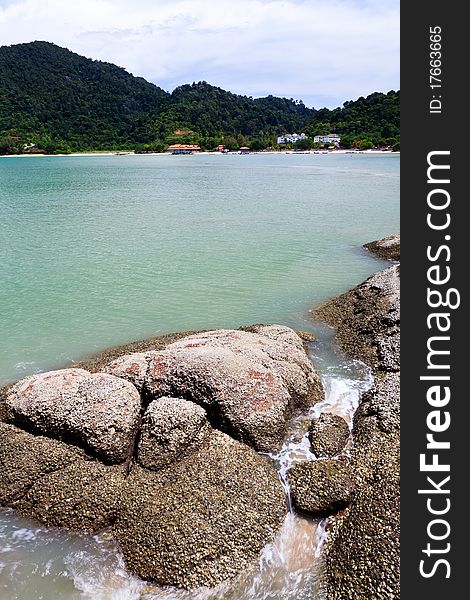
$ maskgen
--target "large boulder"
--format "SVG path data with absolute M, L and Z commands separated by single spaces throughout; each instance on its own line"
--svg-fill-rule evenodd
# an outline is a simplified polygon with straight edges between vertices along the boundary
M 136 435 L 140 445 L 133 448 L 133 459 L 121 465 L 110 465 L 96 458 L 96 452 L 33 432 L 23 430 L 15 425 L 0 422 L 0 503 L 14 508 L 25 516 L 34 518 L 47 525 L 65 527 L 82 532 L 96 532 L 108 526 L 121 544 L 126 563 L 135 574 L 162 584 L 192 588 L 215 585 L 242 572 L 257 560 L 260 552 L 281 525 L 286 513 L 286 498 L 276 470 L 268 460 L 246 445 L 211 427 L 201 406 L 179 398 L 162 397 L 154 400 L 148 406 Z M 69 390 L 68 379 L 64 378 L 64 393 Z
M 97 461 L 93 461 L 80 449 L 60 441 L 29 433 L 9 424 L 0 423 L 0 505 L 12 507 L 24 515 L 38 520 L 47 525 L 71 528 L 82 531 L 96 531 L 112 522 L 119 498 L 119 492 L 124 481 L 125 471 L 122 467 L 105 465 Z
M 8 423 L 0 422 L 0 502 L 44 523 L 92 533 L 108 526 L 120 542 L 126 563 L 135 574 L 162 584 L 191 588 L 215 585 L 249 568 L 283 522 L 286 512 L 286 497 L 274 466 L 248 446 L 217 429 L 221 428 L 259 448 L 271 448 L 281 443 L 287 420 L 297 408 L 306 407 L 323 397 L 320 381 L 305 352 L 302 341 L 290 328 L 258 325 L 243 331 L 222 330 L 189 336 L 157 349 L 126 356 L 111 363 L 108 373 L 93 373 L 77 368 L 31 376 L 1 393 L 2 416 Z
M 317 419 L 313 419 L 309 429 L 308 435 L 312 451 L 318 458 L 332 457 L 340 453 L 346 445 L 350 436 L 349 426 L 343 417 L 328 413 L 322 413 Z
M 164 396 L 184 398 L 205 408 L 211 424 L 261 451 L 270 451 L 280 446 L 285 434 L 287 421 L 297 408 L 306 408 L 323 398 L 323 394 L 320 379 L 306 353 L 302 341 L 292 329 L 276 325 L 266 326 L 260 325 L 244 330 L 217 330 L 189 336 L 169 345 L 163 350 L 132 354 L 116 359 L 106 367 L 106 372 L 130 381 L 140 389 L 144 398 L 148 401 Z
M 129 568 L 142 577 L 164 585 L 172 585 L 189 589 L 204 586 L 213 586 L 224 580 L 232 577 L 249 567 L 258 557 L 263 546 L 273 539 L 272 535 L 281 525 L 286 513 L 286 500 L 276 472 L 267 460 L 245 445 L 218 431 L 213 431 L 207 443 L 184 459 L 156 472 L 134 467 L 122 492 L 122 504 L 114 529 Z
M 129 382 L 105 373 L 90 373 L 84 370 L 71 368 L 33 375 L 20 381 L 10 389 L 6 399 L 6 409 L 11 421 L 34 432 L 71 442 L 84 447 L 108 463 L 121 463 L 132 453 L 134 441 L 140 417 L 141 401 L 137 389 Z
M 146 411 L 143 418 L 137 459 L 141 466 L 155 470 L 171 464 L 199 448 L 206 440 L 211 433 L 211 429 L 204 409 L 196 404 L 182 399 L 163 397 L 151 402 Z
M 288 471 L 288 481 L 290 486 L 293 503 L 296 508 L 303 512 L 309 513 L 317 517 L 324 517 L 335 513 L 343 509 L 349 504 L 354 487 L 349 465 L 343 461 L 327 459 L 314 461 L 297 463 Z

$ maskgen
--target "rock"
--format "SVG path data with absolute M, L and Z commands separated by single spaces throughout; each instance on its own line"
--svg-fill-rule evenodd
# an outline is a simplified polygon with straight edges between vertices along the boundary
M 123 502 L 114 530 L 123 551 L 126 562 L 133 573 L 163 585 L 172 585 L 189 589 L 205 586 L 214 586 L 223 580 L 233 577 L 250 566 L 262 549 L 282 523 L 286 510 L 285 497 L 276 472 L 266 459 L 239 442 L 218 431 L 214 431 L 209 439 L 201 448 L 167 468 L 154 472 L 137 467 L 132 470 L 122 494 Z
M 217 584 L 240 573 L 257 559 L 262 548 L 272 540 L 286 513 L 286 499 L 276 471 L 268 461 L 250 448 L 205 424 L 196 432 L 195 439 L 202 428 L 209 428 L 202 444 L 179 456 L 177 460 L 153 472 L 134 463 L 129 475 L 124 466 L 105 465 L 89 457 L 81 450 L 62 442 L 25 432 L 12 425 L 0 423 L 0 503 L 14 508 L 22 514 L 50 526 L 66 527 L 81 532 L 96 532 L 108 526 L 120 542 L 125 560 L 133 573 L 164 585 L 174 585 L 191 588 Z M 184 407 L 183 416 L 200 415 L 201 407 Z M 155 405 L 167 403 L 168 399 L 154 401 Z M 168 440 L 173 441 L 173 430 Z
M 294 506 L 301 511 L 309 513 L 317 517 L 324 517 L 335 513 L 345 508 L 350 502 L 353 487 L 350 466 L 342 461 L 328 459 L 306 462 L 302 462 L 295 465 L 288 471 L 288 480 L 290 487 Z
M 211 428 L 207 420 L 205 410 L 201 407 L 191 402 L 176 398 L 162 397 L 151 402 L 144 414 L 138 451 L 138 462 L 147 469 L 157 469 L 169 465 L 198 448 L 205 442 L 211 432 Z
M 15 507 L 16 502 L 23 497 L 36 481 L 47 475 L 76 462 L 82 458 L 82 454 L 79 450 L 58 441 L 26 432 L 8 424 L 0 423 L 0 505 Z
M 55 372 L 27 379 L 8 390 L 6 413 L 9 419 L 21 415 L 15 425 L 0 422 L 0 503 L 13 508 L 23 515 L 50 526 L 65 527 L 81 532 L 98 532 L 107 526 L 121 544 L 125 561 L 135 575 L 163 584 L 192 588 L 217 584 L 238 574 L 252 565 L 265 545 L 272 541 L 286 514 L 286 498 L 276 470 L 266 459 L 247 446 L 212 428 L 202 407 L 180 398 L 162 397 L 151 401 L 134 435 L 139 439 L 138 449 L 131 445 L 135 459 L 120 465 L 110 465 L 96 459 L 97 452 L 84 443 L 85 448 L 38 434 L 40 428 L 53 424 L 52 434 L 60 437 L 79 421 L 73 402 L 82 408 L 85 398 L 99 398 L 99 391 L 89 395 L 90 374 L 81 370 L 77 373 Z M 113 376 L 100 374 L 91 381 L 116 381 Z M 78 421 L 68 421 L 64 427 L 64 404 L 67 408 L 66 415 L 76 415 Z M 138 393 L 131 384 L 118 378 L 119 390 L 128 387 Z M 90 412 L 82 410 L 87 426 L 91 426 Z M 53 419 L 52 409 L 58 405 L 58 419 Z M 103 396 L 107 400 L 109 387 L 104 385 Z M 20 430 L 20 425 L 28 427 L 31 431 Z
M 157 351 L 150 351 L 147 353 L 133 353 L 129 355 L 125 355 L 116 359 L 109 365 L 105 365 L 103 369 L 104 371 L 112 374 L 113 376 L 124 379 L 132 383 L 141 394 L 145 390 L 143 390 L 150 364 L 151 357 L 155 355 Z
M 182 338 L 199 332 L 195 331 L 186 331 L 184 332 L 175 332 L 163 334 L 141 340 L 133 341 L 129 343 L 107 348 L 96 354 L 86 357 L 82 361 L 74 362 L 73 366 L 77 368 L 81 368 L 91 372 L 102 372 L 107 365 L 112 361 L 125 355 L 136 353 L 143 353 L 152 350 L 162 350 L 169 344 Z
M 91 373 L 82 369 L 67 369 L 28 377 L 1 393 L 1 413 L 10 423 L 0 423 L 0 501 L 45 524 L 91 533 L 108 526 L 120 543 L 126 563 L 134 574 L 161 584 L 192 588 L 213 586 L 250 568 L 282 523 L 286 513 L 286 498 L 277 473 L 271 463 L 245 444 L 212 427 L 213 423 L 260 447 L 270 447 L 281 442 L 288 417 L 298 408 L 308 406 L 322 397 L 320 382 L 304 350 L 302 340 L 290 329 L 278 326 L 255 325 L 251 331 L 221 330 L 184 337 L 163 348 L 129 355 L 112 363 L 114 373 Z
M 9 392 L 13 384 L 8 384 L 0 388 L 0 422 L 5 421 L 6 421 L 8 417 L 8 413 L 6 405 L 6 400 Z
M 327 457 L 332 457 L 341 452 L 348 442 L 350 435 L 349 427 L 345 420 L 340 416 L 327 413 L 322 413 L 318 419 L 314 419 L 309 429 L 309 439 L 312 451 L 318 458 Z
M 144 397 L 149 400 L 165 396 L 183 398 L 205 408 L 212 425 L 261 451 L 270 451 L 280 446 L 285 434 L 287 421 L 297 408 L 304 409 L 323 398 L 323 394 L 320 379 L 306 353 L 301 340 L 292 329 L 276 325 L 258 325 L 242 330 L 217 330 L 188 336 L 167 346 L 164 350 L 127 355 L 112 362 L 106 368 L 107 373 L 127 379 L 140 388 Z
M 399 560 L 400 556 L 400 445 L 399 418 L 399 373 L 390 373 L 385 375 L 379 375 L 372 389 L 367 392 L 354 418 L 354 445 L 352 453 L 352 465 L 356 490 L 355 497 L 346 516 L 333 526 L 329 533 L 326 557 L 328 600 L 342 600 L 346 598 L 380 598 L 386 600 L 397 600 L 400 596 Z
M 348 292 L 330 300 L 315 309 L 314 317 L 329 323 L 337 328 L 336 340 L 348 355 L 356 359 L 361 360 L 376 370 L 385 371 L 399 371 L 400 367 L 400 265 L 395 265 L 374 275 Z
M 386 260 L 399 261 L 400 259 L 400 233 L 396 233 L 380 240 L 369 242 L 363 246 L 378 257 Z
M 49 526 L 64 527 L 83 532 L 96 532 L 107 526 L 112 525 L 116 518 L 121 504 L 121 495 L 126 475 L 126 469 L 120 466 L 107 466 L 96 461 L 80 460 L 44 476 L 32 486 L 30 490 L 17 502 L 15 508 L 28 517 L 36 519 Z
M 25 432 L 12 425 L 0 423 L 0 505 L 12 507 L 27 517 L 36 519 L 47 525 L 66 527 L 82 531 L 97 531 L 113 520 L 125 473 L 123 468 L 106 466 L 89 459 L 82 450 L 59 441 Z
M 316 336 L 312 333 L 307 331 L 297 329 L 296 332 L 303 341 L 308 342 L 312 342 L 316 340 Z
M 400 366 L 399 342 L 400 328 L 399 295 L 399 264 L 373 276 L 349 292 L 324 304 L 314 313 L 337 327 L 337 342 L 353 357 L 364 361 L 372 368 L 375 378 L 373 387 L 363 395 L 353 423 L 353 446 L 351 452 L 351 466 L 355 488 L 354 497 L 345 515 L 333 520 L 326 549 L 326 600 L 343 600 L 347 598 L 379 598 L 385 600 L 397 600 L 400 596 L 400 578 L 399 571 L 400 549 L 399 539 L 400 529 L 400 468 L 399 464 L 400 434 L 399 370 Z
M 368 438 L 364 439 L 364 433 L 367 429 L 366 424 L 373 425 L 385 433 L 392 433 L 400 430 L 400 375 L 397 371 L 378 375 L 371 389 L 364 393 L 361 403 L 355 415 L 355 438 L 362 443 L 360 445 L 366 449 L 369 442 Z
M 109 463 L 119 463 L 124 461 L 132 451 L 137 427 L 139 422 L 141 403 L 139 393 L 133 385 L 126 381 L 108 374 L 100 373 L 93 374 L 81 369 L 65 369 L 34 375 L 23 379 L 10 389 L 6 401 L 6 408 L 12 421 L 35 432 L 81 445 Z

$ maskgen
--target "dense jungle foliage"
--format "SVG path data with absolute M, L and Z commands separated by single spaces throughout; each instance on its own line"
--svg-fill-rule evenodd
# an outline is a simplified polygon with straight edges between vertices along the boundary
M 246 145 L 254 150 L 277 147 L 277 137 L 286 133 L 305 132 L 308 138 L 293 145 L 302 150 L 314 147 L 313 138 L 316 134 L 339 133 L 342 147 L 370 148 L 376 146 L 399 146 L 399 92 L 377 93 L 345 103 L 343 107 L 332 110 L 307 108 L 302 101 L 271 96 L 256 98 L 234 94 L 204 82 L 182 85 L 170 93 L 112 64 L 86 58 L 48 42 L 36 42 L 0 47 L 0 154 L 12 154 L 28 152 L 67 153 L 75 151 L 111 150 L 162 151 L 171 143 L 198 143 L 202 149 L 210 150 L 221 144 L 232 150 Z

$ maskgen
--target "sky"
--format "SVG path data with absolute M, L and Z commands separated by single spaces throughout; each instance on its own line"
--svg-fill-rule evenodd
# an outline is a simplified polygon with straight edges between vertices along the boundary
M 399 90 L 399 0 L 0 0 L 0 45 L 6 45 L 41 40 L 49 41 L 90 58 L 111 62 L 170 91 L 179 85 L 203 80 L 233 92 L 256 97 L 274 95 L 303 100 L 307 106 L 318 108 L 340 106 L 346 101 L 377 91 Z

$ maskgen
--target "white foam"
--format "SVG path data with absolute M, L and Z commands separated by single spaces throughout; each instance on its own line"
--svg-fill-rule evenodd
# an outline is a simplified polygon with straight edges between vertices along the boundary
M 141 596 L 141 591 L 145 583 L 129 574 L 125 566 L 122 556 L 118 553 L 116 548 L 102 548 L 100 554 L 96 554 L 97 548 L 93 548 L 92 551 L 82 550 L 69 554 L 64 558 L 64 562 L 67 566 L 75 587 L 83 593 L 83 598 L 91 600 L 138 600 Z
M 11 535 L 11 539 L 15 540 L 22 541 L 30 542 L 36 540 L 37 534 L 36 536 L 36 531 L 28 528 L 19 528 L 14 531 Z
M 41 368 L 37 365 L 35 361 L 20 361 L 14 365 L 14 370 L 20 373 L 25 373 L 32 374 L 41 372 Z

